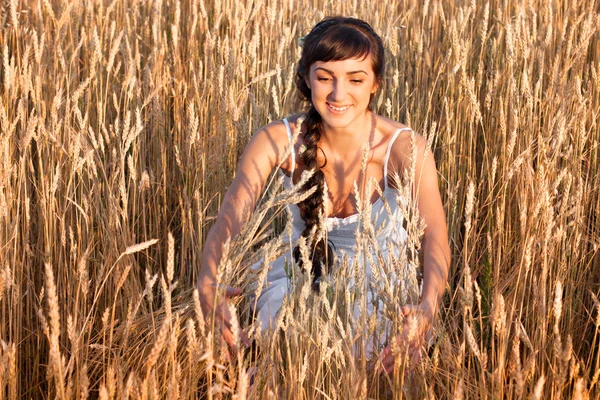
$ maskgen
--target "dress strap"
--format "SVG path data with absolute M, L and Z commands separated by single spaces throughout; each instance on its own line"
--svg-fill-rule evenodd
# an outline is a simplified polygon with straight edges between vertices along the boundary
M 392 147 L 393 144 L 401 132 L 405 130 L 412 130 L 409 128 L 400 128 L 394 133 L 392 139 L 391 139 L 387 149 L 385 158 L 384 163 L 384 188 L 387 189 L 388 187 L 388 164 L 391 151 Z
M 292 180 L 293 180 L 293 176 L 296 162 L 295 159 L 295 151 L 293 145 L 293 134 L 291 128 L 291 127 L 287 118 L 284 118 L 283 121 L 286 127 L 289 143 L 292 144 L 291 155 L 292 163 L 290 171 Z

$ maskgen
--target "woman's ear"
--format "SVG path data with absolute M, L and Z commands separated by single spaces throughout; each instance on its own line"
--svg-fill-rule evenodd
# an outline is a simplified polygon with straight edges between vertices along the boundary
M 371 94 L 375 94 L 379 88 L 380 85 L 379 82 L 375 81 L 371 90 Z
M 308 89 L 312 90 L 312 89 L 309 77 L 306 77 L 305 75 L 304 79 L 306 86 L 307 84 Z

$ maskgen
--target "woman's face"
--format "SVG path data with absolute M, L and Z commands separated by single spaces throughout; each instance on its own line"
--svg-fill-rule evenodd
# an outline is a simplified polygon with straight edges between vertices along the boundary
M 359 118 L 365 114 L 372 94 L 376 92 L 378 86 L 372 66 L 372 59 L 370 53 L 367 57 L 325 62 L 317 61 L 310 66 L 309 75 L 306 82 L 311 91 L 312 103 L 321 116 L 324 123 L 331 128 L 337 129 L 351 126 L 353 122 L 357 122 Z

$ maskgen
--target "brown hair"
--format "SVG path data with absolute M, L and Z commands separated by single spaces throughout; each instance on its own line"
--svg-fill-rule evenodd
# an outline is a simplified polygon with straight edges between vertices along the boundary
M 310 102 L 306 120 L 306 130 L 304 134 L 304 142 L 306 149 L 300 154 L 300 158 L 308 170 L 315 170 L 314 174 L 305 184 L 303 189 L 307 190 L 316 186 L 316 191 L 298 204 L 299 209 L 306 226 L 302 234 L 307 240 L 307 244 L 311 253 L 311 269 L 316 289 L 318 281 L 322 274 L 322 264 L 327 274 L 331 269 L 333 258 L 333 253 L 330 245 L 323 239 L 315 241 L 309 237 L 311 232 L 315 227 L 319 229 L 319 214 L 324 212 L 324 205 L 323 198 L 325 178 L 321 169 L 324 165 L 317 165 L 318 144 L 322 133 L 322 118 L 312 103 L 311 91 L 306 82 L 309 74 L 310 66 L 317 61 L 328 62 L 371 56 L 373 69 L 377 83 L 381 82 L 384 72 L 384 49 L 382 41 L 369 24 L 356 18 L 340 17 L 329 17 L 316 24 L 310 32 L 304 39 L 302 54 L 297 67 L 295 82 L 301 99 Z M 299 248 L 295 247 L 294 255 L 297 262 L 301 262 Z

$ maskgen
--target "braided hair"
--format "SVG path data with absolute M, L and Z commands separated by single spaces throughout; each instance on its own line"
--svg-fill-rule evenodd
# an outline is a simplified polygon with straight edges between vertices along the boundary
M 316 171 L 303 186 L 304 191 L 316 186 L 317 190 L 298 204 L 301 216 L 305 223 L 305 228 L 301 235 L 306 238 L 309 251 L 311 264 L 308 269 L 313 273 L 313 288 L 317 288 L 322 272 L 330 273 L 333 261 L 333 250 L 321 235 L 312 235 L 313 230 L 320 230 L 320 214 L 325 215 L 323 194 L 324 194 L 325 177 L 322 169 L 326 163 L 318 166 L 317 157 L 322 130 L 322 119 L 312 102 L 311 90 L 306 83 L 310 72 L 310 66 L 317 61 L 326 62 L 371 56 L 376 80 L 380 84 L 384 71 L 384 49 L 382 41 L 369 24 L 356 18 L 340 17 L 329 17 L 316 24 L 304 40 L 302 54 L 297 67 L 295 82 L 301 100 L 310 102 L 305 121 L 306 127 L 304 138 L 305 149 L 300 155 L 300 159 L 307 169 Z M 295 247 L 294 256 L 297 262 L 302 262 L 299 248 Z

